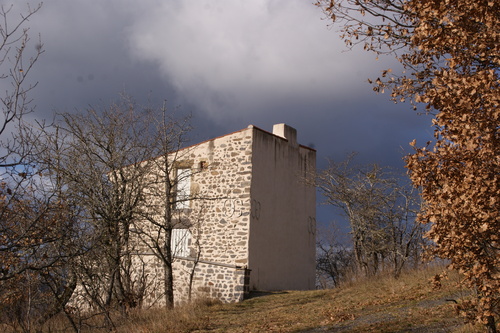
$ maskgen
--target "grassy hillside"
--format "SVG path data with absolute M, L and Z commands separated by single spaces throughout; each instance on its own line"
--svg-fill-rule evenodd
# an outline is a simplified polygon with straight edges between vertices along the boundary
M 462 332 L 481 332 L 482 328 L 463 324 L 462 320 L 456 317 L 453 307 L 454 299 L 458 300 L 467 295 L 457 287 L 458 276 L 453 276 L 444 281 L 440 290 L 433 289 L 430 280 L 437 270 L 427 269 L 404 274 L 398 281 L 390 277 L 380 277 L 370 280 L 360 281 L 332 290 L 302 291 L 289 291 L 269 293 L 254 293 L 250 299 L 236 304 L 220 304 L 208 301 L 201 302 L 169 311 L 158 309 L 132 313 L 126 321 L 122 320 L 117 332 L 253 332 Z M 53 332 L 58 329 L 53 326 Z

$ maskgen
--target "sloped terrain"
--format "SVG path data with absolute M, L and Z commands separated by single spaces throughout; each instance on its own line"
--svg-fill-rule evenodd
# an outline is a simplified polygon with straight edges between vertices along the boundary
M 397 280 L 389 276 L 383 276 L 354 282 L 332 290 L 266 292 L 252 293 L 250 298 L 242 302 L 233 304 L 223 304 L 209 300 L 200 301 L 170 310 L 162 309 L 144 309 L 130 312 L 128 319 L 115 319 L 117 332 L 159 333 L 182 332 L 214 333 L 231 332 L 235 333 L 266 332 L 313 333 L 330 332 L 452 332 L 456 333 L 483 332 L 485 328 L 466 324 L 455 314 L 454 305 L 469 294 L 458 287 L 459 276 L 451 273 L 448 278 L 442 280 L 442 286 L 438 289 L 433 288 L 431 280 L 434 275 L 442 272 L 442 268 L 421 268 L 404 274 Z M 69 327 L 62 317 L 59 321 L 48 325 L 46 332 L 66 332 Z M 82 332 L 106 332 L 104 328 L 98 329 L 98 321 L 93 325 L 82 327 Z
M 337 289 L 300 292 L 295 291 L 264 294 L 254 294 L 252 298 L 238 304 L 214 306 L 206 310 L 207 326 L 196 332 L 403 332 L 470 332 L 474 327 L 464 325 L 462 320 L 456 317 L 453 306 L 454 302 L 466 295 L 457 288 L 454 279 L 447 280 L 439 290 L 434 290 L 430 282 L 431 272 L 427 270 L 423 272 L 412 272 L 396 280 L 389 277 L 367 280 Z

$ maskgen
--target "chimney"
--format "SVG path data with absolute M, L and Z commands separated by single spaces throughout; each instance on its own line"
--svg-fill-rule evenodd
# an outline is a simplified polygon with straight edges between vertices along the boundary
M 287 139 L 290 145 L 295 146 L 297 146 L 297 133 L 296 129 L 287 125 L 283 123 L 279 124 L 275 124 L 273 127 L 273 134 L 280 137 Z

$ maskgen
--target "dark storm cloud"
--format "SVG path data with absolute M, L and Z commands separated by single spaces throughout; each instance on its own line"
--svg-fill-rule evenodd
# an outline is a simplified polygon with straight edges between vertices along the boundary
M 408 105 L 394 105 L 387 95 L 375 95 L 366 80 L 377 77 L 382 69 L 393 66 L 387 58 L 377 62 L 374 55 L 358 50 L 347 52 L 336 31 L 329 28 L 319 9 L 304 0 L 181 0 L 164 1 L 156 0 L 130 1 L 49 0 L 45 2 L 41 11 L 31 21 L 31 33 L 41 33 L 46 51 L 33 74 L 39 85 L 32 96 L 38 107 L 38 117 L 49 116 L 54 111 L 70 111 L 90 105 L 104 105 L 118 98 L 118 93 L 125 91 L 141 102 L 151 99 L 158 104 L 165 98 L 171 106 L 182 105 L 182 111 L 194 113 L 195 130 L 192 136 L 195 142 L 240 129 L 252 124 L 271 131 L 273 123 L 285 122 L 297 128 L 300 143 L 313 144 L 318 151 L 319 165 L 327 155 L 338 159 L 352 151 L 359 151 L 362 159 L 401 166 L 402 148 L 408 150 L 408 143 L 417 137 L 422 143 L 431 137 L 427 119 L 417 116 Z
M 42 35 L 45 52 L 36 67 L 33 76 L 40 83 L 34 93 L 39 113 L 47 114 L 55 111 L 70 111 L 98 104 L 107 103 L 118 98 L 118 93 L 126 91 L 133 95 L 146 95 L 151 91 L 166 95 L 171 92 L 168 84 L 161 78 L 155 65 L 151 63 L 142 63 L 130 58 L 125 31 L 126 25 L 130 18 L 126 11 L 116 9 L 112 2 L 84 1 L 62 1 L 55 0 L 44 3 L 41 11 L 31 21 L 31 33 L 38 32 Z
M 356 91 L 363 83 L 359 78 L 366 80 L 368 72 L 373 75 L 373 56 L 363 53 L 343 53 L 344 45 L 321 19 L 321 12 L 310 3 L 300 0 L 257 0 L 253 1 L 233 0 L 212 1 L 208 0 L 193 1 L 159 1 L 148 14 L 137 18 L 129 27 L 129 40 L 132 53 L 136 58 L 156 62 L 162 74 L 175 86 L 177 90 L 215 119 L 225 122 L 238 117 L 253 118 L 268 114 L 266 107 L 279 101 L 286 105 L 287 100 L 319 100 L 336 96 L 356 95 Z

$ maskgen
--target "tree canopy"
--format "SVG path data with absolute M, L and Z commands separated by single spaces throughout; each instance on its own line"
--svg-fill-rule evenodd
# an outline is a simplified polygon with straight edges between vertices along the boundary
M 403 72 L 397 75 L 386 69 L 374 82 L 374 91 L 390 90 L 394 101 L 412 100 L 416 108 L 422 102 L 428 111 L 434 114 L 435 141 L 420 148 L 413 142 L 415 153 L 407 157 L 407 167 L 414 185 L 421 187 L 424 204 L 419 221 L 432 224 L 428 236 L 435 244 L 433 253 L 440 257 L 450 259 L 452 268 L 460 270 L 465 275 L 465 284 L 477 291 L 475 299 L 461 302 L 457 309 L 468 318 L 484 323 L 490 332 L 495 332 L 495 318 L 499 313 L 500 294 L 499 247 L 500 223 L 499 204 L 500 182 L 500 91 L 500 2 L 491 0 L 425 0 L 332 0 L 317 2 L 332 20 L 343 24 L 343 37 L 349 45 L 363 44 L 366 49 L 377 53 L 394 55 L 403 66 Z

